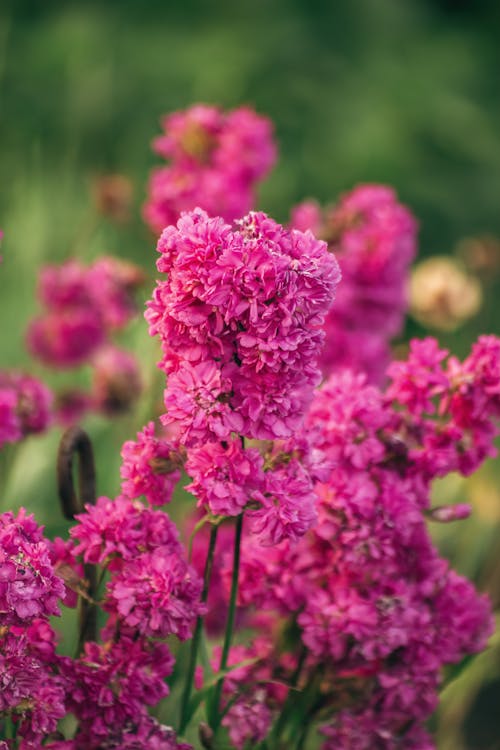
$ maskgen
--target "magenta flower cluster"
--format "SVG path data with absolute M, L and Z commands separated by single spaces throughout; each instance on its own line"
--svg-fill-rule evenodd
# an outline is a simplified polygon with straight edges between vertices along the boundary
M 137 441 L 126 441 L 122 448 L 122 462 L 121 466 L 122 486 L 122 493 L 127 497 L 133 499 L 144 496 L 151 505 L 163 505 L 170 502 L 174 489 L 180 478 L 183 458 L 175 442 L 169 440 L 164 436 L 159 438 L 155 434 L 155 422 L 149 422 L 137 436 Z
M 78 721 L 78 731 L 72 741 L 55 742 L 48 747 L 97 750 L 103 747 L 142 747 L 139 740 L 151 738 L 151 747 L 173 750 L 179 747 L 173 731 L 153 721 L 147 712 L 147 706 L 156 704 L 169 693 L 165 680 L 172 672 L 175 660 L 163 639 L 173 635 L 185 640 L 191 636 L 193 619 L 205 610 L 200 602 L 201 580 L 185 560 L 176 529 L 166 514 L 121 496 L 115 502 L 101 497 L 95 507 L 90 506 L 70 532 L 76 542 L 69 546 L 58 540 L 51 547 L 34 521 L 21 510 L 16 518 L 11 512 L 0 515 L 0 637 L 2 641 L 0 712 L 12 720 L 22 741 L 19 747 L 23 750 L 36 750 L 49 735 L 56 737 L 57 721 L 70 712 Z M 48 622 L 49 615 L 59 614 L 58 601 L 74 604 L 65 593 L 65 584 L 82 580 L 80 558 L 108 570 L 110 576 L 101 606 L 110 614 L 99 642 L 88 641 L 77 659 L 55 654 L 55 633 Z
M 325 239 L 337 258 L 342 272 L 342 280 L 335 305 L 328 315 L 326 325 L 326 341 L 321 360 L 324 375 L 343 367 L 366 373 L 370 381 L 378 384 L 382 382 L 390 358 L 389 342 L 401 331 L 407 306 L 406 281 L 410 265 L 416 254 L 417 223 L 409 210 L 398 202 L 393 189 L 380 185 L 362 185 L 341 197 L 339 203 L 323 212 L 315 202 L 307 202 L 296 207 L 292 213 L 292 225 L 304 231 L 309 228 L 319 237 Z
M 110 332 L 123 327 L 135 312 L 129 286 L 130 281 L 122 271 L 121 262 L 111 258 L 102 258 L 86 269 L 79 261 L 71 260 L 59 266 L 47 266 L 40 275 L 38 293 L 40 301 L 45 308 L 44 312 L 30 324 L 26 340 L 31 353 L 48 366 L 59 368 L 75 367 L 84 363 L 102 346 Z
M 199 206 L 213 216 L 221 216 L 226 222 L 231 222 L 247 213 L 253 207 L 255 184 L 269 172 L 276 159 L 276 149 L 273 139 L 272 126 L 269 120 L 244 107 L 225 113 L 215 106 L 196 105 L 183 112 L 177 112 L 165 117 L 163 122 L 164 134 L 155 140 L 153 146 L 155 152 L 170 162 L 168 166 L 156 168 L 151 175 L 148 199 L 144 209 L 144 218 L 154 232 L 158 234 L 167 226 L 176 222 L 182 212 Z
M 20 372 L 0 370 L 0 448 L 7 443 L 16 443 L 28 435 L 44 432 L 49 426 L 52 420 L 53 395 L 50 389 L 37 378 Z
M 0 716 L 10 716 L 16 722 L 18 734 L 22 739 L 20 747 L 32 750 L 40 746 L 41 740 L 56 729 L 58 720 L 66 714 L 64 699 L 66 686 L 64 679 L 54 667 L 55 653 L 55 635 L 48 621 L 49 616 L 59 614 L 58 602 L 64 593 L 64 584 L 54 571 L 50 555 L 50 547 L 33 517 L 21 509 L 16 517 L 9 511 L 0 516 Z
M 69 260 L 59 266 L 47 266 L 40 274 L 38 296 L 44 308 L 43 313 L 30 322 L 27 332 L 27 345 L 30 352 L 45 365 L 57 369 L 71 369 L 88 363 L 92 369 L 92 384 L 90 393 L 80 390 L 61 391 L 57 396 L 55 410 L 57 420 L 67 425 L 79 419 L 90 408 L 108 415 L 125 410 L 139 395 L 141 386 L 138 364 L 133 355 L 118 348 L 112 342 L 111 335 L 124 328 L 137 312 L 133 293 L 144 280 L 142 271 L 138 267 L 111 257 L 102 257 L 87 267 L 76 260 Z
M 174 733 L 155 723 L 147 714 L 147 707 L 156 704 L 169 693 L 165 680 L 172 672 L 175 660 L 163 639 L 175 635 L 182 640 L 191 637 L 193 620 L 205 611 L 200 601 L 201 580 L 185 559 L 176 528 L 165 513 L 121 495 L 115 501 L 103 497 L 78 518 L 79 523 L 70 531 L 75 543 L 73 555 L 107 570 L 110 575 L 102 605 L 109 616 L 101 635 L 102 643 L 88 642 L 78 660 L 62 659 L 62 671 L 73 687 L 68 699 L 68 708 L 79 721 L 79 731 L 75 739 L 75 749 L 109 747 L 141 747 L 140 741 L 150 739 L 152 747 L 173 749 L 178 747 Z
M 324 243 L 315 239 L 312 234 L 286 230 L 262 213 L 249 213 L 233 229 L 219 218 L 209 218 L 205 212 L 197 210 L 182 216 L 177 225 L 165 228 L 158 244 L 158 270 L 169 275 L 166 280 L 158 282 L 147 313 L 151 334 L 160 336 L 163 352 L 162 368 L 168 376 L 165 398 L 166 414 L 163 419 L 165 424 L 175 423 L 186 445 L 226 439 L 233 433 L 260 439 L 286 438 L 300 427 L 305 409 L 320 378 L 316 361 L 323 339 L 322 324 L 333 299 L 340 276 L 336 262 Z
M 313 445 L 331 461 L 329 476 L 316 483 L 318 522 L 299 542 L 284 541 L 270 548 L 262 547 L 253 535 L 247 534 L 243 543 L 239 595 L 242 620 L 259 634 L 251 648 L 236 647 L 235 663 L 256 659 L 255 665 L 233 672 L 225 686 L 231 707 L 225 720 L 237 748 L 264 739 L 283 710 L 293 708 L 293 698 L 277 693 L 275 680 L 310 688 L 317 679 L 318 723 L 327 740 L 324 747 L 357 750 L 433 747 L 423 725 L 436 706 L 442 667 L 482 649 L 493 628 L 489 602 L 441 559 L 431 540 L 425 521 L 426 514 L 435 520 L 453 520 L 454 512 L 429 513 L 431 480 L 456 470 L 470 474 L 493 449 L 493 438 L 499 433 L 500 341 L 493 336 L 480 338 L 463 364 L 439 350 L 434 339 L 414 343 L 409 360 L 391 366 L 392 381 L 385 393 L 366 383 L 364 376 L 347 372 L 333 375 L 317 393 L 307 417 L 307 430 Z M 221 576 L 228 586 L 231 570 L 231 556 L 226 554 Z M 297 655 L 301 647 L 305 656 L 298 672 Z M 291 633 L 299 639 L 289 654 Z M 331 703 L 331 719 L 320 718 Z

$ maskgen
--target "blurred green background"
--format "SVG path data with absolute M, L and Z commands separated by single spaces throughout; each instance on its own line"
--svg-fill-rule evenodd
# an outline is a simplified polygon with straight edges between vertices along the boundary
M 24 328 L 36 310 L 35 281 L 42 262 L 58 262 L 74 253 L 88 261 L 105 252 L 140 262 L 154 280 L 155 242 L 139 217 L 149 171 L 157 161 L 150 148 L 162 114 L 201 101 L 232 108 L 246 102 L 274 120 L 280 153 L 278 165 L 260 191 L 259 206 L 284 222 L 292 204 L 312 195 L 326 203 L 358 182 L 374 181 L 392 184 L 421 221 L 421 256 L 449 253 L 463 237 L 487 234 L 500 237 L 500 3 L 495 0 L 188 0 L 173 2 L 166 0 L 2 0 L 0 9 L 0 226 L 4 232 L 0 278 L 1 321 L 0 367 L 32 366 L 23 347 Z M 479 658 L 468 673 L 450 686 L 441 715 L 434 720 L 441 750 L 493 750 L 499 748 L 500 660 L 498 648 Z M 492 463 L 470 483 L 454 478 L 439 488 L 440 502 L 473 497 L 477 517 L 440 535 L 440 543 L 461 571 L 473 576 L 496 597 L 500 589 L 500 569 L 494 552 L 500 526 L 500 495 Z M 11 504 L 33 507 L 52 533 L 64 531 L 55 501 L 54 464 L 58 433 L 24 443 L 18 454 L 9 481 Z M 115 494 L 118 489 L 118 446 L 142 425 L 145 411 L 107 423 L 94 417 L 87 426 L 97 446 L 100 493 Z M 119 226 L 97 217 L 91 194 L 92 179 L 115 171 L 126 175 L 134 184 L 134 210 L 130 222 Z M 500 332 L 499 279 L 492 278 L 481 314 L 455 334 L 443 336 L 444 343 L 462 355 L 479 332 Z M 156 350 L 139 318 L 123 339 L 141 353 L 146 378 L 152 380 Z M 414 323 L 408 324 L 407 335 L 425 333 Z M 459 727 L 472 706 L 464 730 Z

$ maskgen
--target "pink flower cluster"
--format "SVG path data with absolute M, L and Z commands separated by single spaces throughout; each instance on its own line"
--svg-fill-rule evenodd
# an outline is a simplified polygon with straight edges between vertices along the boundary
M 118 639 L 100 644 L 93 642 L 87 643 L 81 656 L 76 660 L 66 657 L 61 658 L 61 670 L 72 687 L 67 700 L 67 709 L 79 719 L 79 730 L 75 745 L 76 749 L 107 747 L 113 734 L 128 723 L 137 724 L 147 718 L 147 706 L 155 705 L 169 692 L 165 679 L 172 672 L 174 661 L 167 645 L 121 634 Z
M 194 481 L 185 487 L 198 498 L 198 507 L 203 508 L 214 516 L 237 516 L 244 512 L 249 522 L 249 527 L 263 545 L 275 545 L 286 538 L 294 540 L 300 538 L 316 520 L 313 468 L 299 445 L 292 439 L 288 441 L 276 441 L 272 448 L 262 456 L 257 448 L 243 448 L 239 439 L 233 439 L 223 445 L 219 443 L 209 443 L 204 446 L 189 448 L 185 470 Z
M 6 443 L 12 443 L 17 442 L 27 435 L 43 432 L 47 429 L 51 421 L 52 413 L 53 396 L 49 388 L 36 378 L 19 372 L 11 371 L 0 371 L 0 448 Z
M 242 655 L 235 646 L 234 662 L 257 657 L 256 663 L 234 672 L 224 686 L 228 696 L 240 695 L 226 716 L 235 746 L 262 739 L 282 711 L 293 711 L 294 691 L 279 696 L 274 682 L 293 684 L 309 692 L 317 682 L 318 717 L 312 704 L 309 719 L 327 737 L 324 748 L 354 750 L 386 749 L 434 747 L 422 725 L 435 708 L 442 667 L 482 649 L 493 626 L 488 600 L 438 556 L 426 526 L 432 479 L 455 470 L 470 474 L 493 450 L 493 440 L 500 430 L 500 339 L 485 335 L 474 345 L 471 355 L 462 363 L 440 351 L 435 341 L 414 342 L 409 360 L 391 366 L 392 381 L 385 393 L 367 383 L 364 376 L 346 372 L 331 376 L 313 400 L 305 425 L 313 447 L 327 455 L 333 468 L 316 481 L 318 523 L 299 541 L 284 540 L 272 547 L 262 547 L 254 535 L 246 534 L 243 543 L 239 593 L 242 621 L 258 632 L 253 647 Z M 222 569 L 227 590 L 231 566 L 229 554 Z M 462 509 L 456 514 L 439 512 L 436 521 L 463 516 Z M 331 720 L 323 719 L 327 705 L 332 706 Z M 297 672 L 297 655 L 302 648 L 304 657 Z
M 77 750 L 99 750 L 104 747 L 157 748 L 161 750 L 187 750 L 188 746 L 178 744 L 173 730 L 158 723 L 149 716 L 147 708 L 158 703 L 169 692 L 165 680 L 172 672 L 174 659 L 163 639 L 174 634 L 182 640 L 191 637 L 193 620 L 205 610 L 200 601 L 201 580 L 184 559 L 176 528 L 165 513 L 121 496 L 115 502 L 101 497 L 96 506 L 89 506 L 70 533 L 76 542 L 47 542 L 33 518 L 22 509 L 16 516 L 9 512 L 0 516 L 0 712 L 3 718 L 13 722 L 20 740 L 18 750 L 37 750 L 45 739 L 55 736 L 59 719 L 72 712 L 79 726 L 73 740 L 55 739 L 47 747 Z M 77 603 L 65 592 L 65 583 L 82 593 L 86 589 L 81 561 L 108 568 L 110 576 L 101 606 L 110 614 L 98 642 L 88 641 L 77 659 L 56 654 L 54 633 L 47 620 L 50 615 L 59 614 L 58 601 L 71 605 Z
M 169 165 L 155 169 L 151 175 L 148 200 L 144 208 L 144 217 L 154 232 L 159 234 L 167 225 L 176 223 L 181 213 L 199 206 L 213 216 L 220 216 L 229 223 L 244 215 L 253 207 L 255 184 L 269 172 L 276 159 L 276 148 L 273 141 L 272 126 L 269 120 L 244 107 L 225 113 L 215 106 L 196 105 L 183 112 L 177 112 L 165 117 L 163 122 L 164 134 L 155 140 L 153 146 L 156 153 L 170 161 Z
M 27 333 L 27 344 L 30 352 L 48 366 L 59 369 L 73 368 L 85 364 L 91 364 L 93 373 L 92 390 L 90 394 L 80 391 L 63 392 L 58 395 L 56 406 L 57 418 L 64 423 L 72 423 L 90 408 L 109 415 L 122 411 L 135 401 L 142 389 L 137 362 L 132 355 L 115 347 L 110 340 L 111 334 L 123 328 L 136 313 L 134 292 L 144 281 L 143 272 L 136 266 L 112 257 L 102 257 L 87 268 L 76 260 L 70 260 L 59 266 L 48 266 L 42 271 L 39 282 L 38 297 L 46 310 L 30 323 Z
M 113 575 L 108 584 L 104 608 L 111 613 L 110 623 L 120 622 L 122 630 L 140 633 L 148 637 L 166 637 L 173 634 L 182 639 L 190 638 L 192 621 L 203 609 L 200 602 L 201 580 L 184 559 L 176 528 L 165 512 L 147 507 L 138 501 L 120 497 L 114 501 L 101 497 L 95 507 L 87 506 L 87 513 L 78 516 L 79 524 L 71 529 L 71 536 L 79 541 L 73 553 L 82 556 L 85 562 L 107 566 Z
M 135 313 L 135 306 L 132 294 L 134 290 L 143 280 L 142 272 L 134 266 L 111 257 L 103 257 L 87 268 L 76 260 L 70 260 L 59 266 L 48 266 L 42 271 L 39 282 L 38 295 L 45 309 L 43 314 L 31 322 L 27 335 L 28 347 L 33 355 L 49 366 L 59 368 L 75 367 L 88 361 L 105 342 L 109 333 L 124 327 Z
M 176 226 L 167 226 L 158 242 L 158 270 L 169 275 L 158 283 L 146 314 L 152 335 L 160 335 L 164 355 L 160 366 L 169 377 L 164 401 L 168 411 L 163 418 L 165 424 L 176 424 L 181 442 L 189 446 L 215 440 L 225 440 L 233 433 L 264 439 L 289 437 L 299 427 L 315 386 L 321 377 L 315 361 L 323 340 L 322 323 L 334 297 L 339 275 L 335 259 L 327 251 L 326 244 L 315 239 L 312 234 L 286 230 L 262 213 L 250 213 L 233 229 L 218 218 L 211 219 L 204 211 L 198 210 L 183 215 Z
M 122 478 L 122 494 L 132 500 L 143 495 L 151 505 L 163 505 L 171 500 L 173 491 L 181 476 L 180 471 L 183 461 L 183 457 L 178 446 L 166 438 L 156 437 L 154 422 L 149 422 L 137 436 L 137 441 L 126 441 L 123 445 L 121 454 L 123 459 L 120 470 Z
M 149 741 L 148 747 L 176 749 L 178 745 L 173 731 L 158 724 L 149 717 L 147 707 L 157 704 L 169 692 L 165 679 L 173 671 L 174 659 L 163 639 L 174 634 L 181 639 L 191 638 L 193 620 L 205 610 L 200 600 L 201 580 L 185 560 L 176 528 L 165 512 L 144 505 L 139 501 L 120 496 L 115 501 L 101 496 L 95 506 L 87 506 L 87 511 L 77 517 L 78 523 L 70 532 L 75 543 L 73 557 L 106 568 L 110 576 L 101 606 L 110 614 L 101 635 L 102 643 L 89 642 L 77 661 L 65 657 L 61 662 L 61 670 L 72 687 L 68 700 L 68 708 L 79 721 L 79 730 L 72 746 L 77 750 L 97 750 L 102 747 L 142 747 L 141 742 Z
M 496 455 L 494 440 L 499 433 L 496 422 L 500 417 L 500 341 L 496 336 L 479 337 L 467 359 L 462 364 L 454 357 L 448 357 L 447 350 L 440 350 L 436 341 L 430 338 L 412 342 L 407 362 L 393 362 L 387 371 L 391 379 L 386 397 L 401 403 L 402 413 L 400 432 L 404 431 L 409 449 L 408 458 L 426 478 L 440 477 L 452 471 L 458 471 L 465 475 L 472 474 L 486 457 Z M 417 443 L 404 423 L 411 423 L 419 438 Z
M 381 185 L 361 185 L 342 197 L 339 204 L 323 213 L 317 203 L 309 202 L 297 206 L 292 213 L 292 226 L 304 231 L 309 228 L 319 237 L 325 239 L 337 258 L 342 272 L 342 281 L 335 306 L 328 315 L 326 323 L 326 340 L 321 363 L 326 376 L 334 369 L 345 367 L 366 373 L 371 382 L 381 383 L 390 358 L 389 341 L 401 331 L 407 304 L 407 278 L 410 264 L 415 256 L 417 223 L 409 210 L 397 202 L 394 190 Z
M 59 613 L 57 602 L 64 592 L 63 582 L 54 574 L 48 545 L 43 537 L 42 530 L 36 523 L 32 515 L 27 515 L 22 508 L 16 517 L 10 511 L 0 515 L 0 625 L 22 625 L 36 617 L 46 617 Z
M 56 729 L 57 723 L 66 713 L 64 702 L 66 684 L 54 667 L 55 655 L 55 635 L 48 621 L 50 615 L 59 614 L 58 601 L 64 593 L 63 581 L 55 574 L 51 561 L 49 545 L 43 537 L 42 530 L 22 508 L 15 517 L 10 511 L 0 516 L 0 714 L 16 723 L 22 750 L 36 750 L 47 735 Z

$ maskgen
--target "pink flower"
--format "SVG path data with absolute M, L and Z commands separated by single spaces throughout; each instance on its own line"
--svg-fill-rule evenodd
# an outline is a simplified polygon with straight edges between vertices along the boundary
M 27 333 L 27 344 L 31 353 L 46 365 L 58 368 L 69 368 L 79 366 L 92 358 L 103 344 L 110 332 L 123 327 L 132 318 L 136 311 L 132 292 L 144 281 L 143 273 L 136 266 L 110 257 L 103 257 L 87 268 L 74 259 L 59 266 L 48 266 L 41 272 L 38 294 L 46 310 L 30 323 Z
M 79 422 L 90 409 L 92 405 L 92 400 L 89 394 L 77 389 L 60 390 L 56 395 L 55 406 L 55 418 L 57 422 L 66 427 L 73 425 Z
M 296 540 L 303 536 L 315 522 L 317 517 L 315 505 L 317 499 L 311 479 L 308 473 L 295 458 L 266 472 L 262 495 L 261 507 L 248 513 L 250 519 L 252 532 L 256 534 L 263 545 L 277 545 L 284 539 Z
M 53 395 L 49 388 L 38 379 L 23 373 L 14 371 L 0 371 L 0 445 L 4 442 L 15 442 L 25 436 L 42 432 L 48 428 L 52 419 Z
M 448 355 L 448 351 L 439 349 L 437 341 L 431 338 L 420 340 L 413 339 L 410 343 L 410 354 L 405 362 L 395 361 L 388 368 L 387 372 L 392 381 L 387 391 L 387 397 L 407 406 L 410 412 L 415 415 L 419 415 L 424 412 L 433 413 L 435 409 L 433 398 L 447 391 L 449 387 L 449 381 L 442 368 L 442 363 Z
M 102 644 L 91 642 L 85 644 L 84 651 L 76 661 L 65 656 L 61 662 L 62 671 L 71 686 L 68 696 L 68 708 L 82 724 L 83 733 L 90 731 L 105 738 L 111 730 L 129 721 L 135 721 L 144 715 L 145 706 L 156 704 L 169 693 L 165 680 L 172 672 L 174 661 L 167 645 L 121 634 L 118 639 Z
M 177 529 L 166 513 L 146 507 L 139 501 L 119 496 L 115 501 L 101 496 L 95 506 L 86 506 L 86 513 L 77 516 L 78 524 L 70 529 L 70 535 L 79 541 L 74 550 L 74 555 L 82 555 L 85 562 L 104 565 L 112 562 L 111 567 L 121 569 L 124 561 L 137 559 L 139 552 L 152 551 L 159 547 L 174 553 L 180 552 Z
M 145 552 L 128 561 L 119 573 L 115 575 L 107 586 L 106 609 L 117 614 L 126 626 L 149 637 L 165 638 L 170 635 L 176 635 L 179 639 L 184 640 L 192 636 L 192 625 L 196 617 L 204 612 L 204 606 L 200 600 L 202 581 L 195 572 L 181 557 L 178 551 L 172 551 L 167 547 L 158 547 L 152 552 Z
M 180 478 L 180 469 L 182 465 L 182 457 L 177 448 L 171 441 L 155 437 L 155 427 L 153 422 L 149 422 L 137 436 L 137 441 L 128 441 L 124 443 L 121 454 L 123 459 L 120 471 L 122 478 L 122 493 L 126 497 L 134 499 L 142 495 L 153 505 L 163 505 L 171 500 L 173 491 Z
M 92 305 L 96 307 L 101 313 L 104 325 L 107 331 L 112 331 L 124 328 L 137 314 L 137 307 L 134 295 L 137 289 L 143 285 L 146 277 L 143 271 L 137 266 L 127 261 L 110 256 L 103 256 L 94 262 L 85 272 L 85 279 Z
M 26 515 L 26 511 L 21 507 L 16 517 L 10 511 L 0 515 L 0 624 L 5 625 L 23 624 L 37 617 L 46 617 L 59 613 L 58 600 L 64 596 L 64 585 L 60 578 L 55 574 L 50 558 L 48 545 L 42 535 L 42 528 L 37 525 L 32 515 Z
M 58 722 L 66 713 L 65 697 L 67 686 L 65 679 L 59 674 L 59 658 L 55 653 L 55 635 L 47 621 L 33 621 L 28 628 L 19 627 L 3 628 L 0 634 L 0 712 L 5 716 L 11 716 L 16 724 L 18 737 L 22 738 L 20 748 L 39 748 L 45 737 L 56 729 Z
M 263 633 L 269 638 L 268 675 L 245 667 L 243 701 L 249 704 L 256 700 L 269 710 L 282 709 L 282 699 L 266 685 L 288 680 L 294 665 L 278 660 L 289 638 L 295 650 L 299 640 L 305 649 L 300 676 L 301 685 L 310 687 L 321 673 L 321 701 L 334 700 L 337 710 L 325 724 L 326 746 L 358 749 L 432 746 L 422 726 L 437 705 L 441 668 L 483 648 L 493 627 L 490 603 L 441 559 L 425 525 L 430 505 L 431 479 L 451 471 L 475 468 L 485 456 L 498 427 L 498 340 L 480 341 L 463 364 L 452 358 L 447 363 L 434 341 L 412 346 L 409 361 L 394 368 L 395 383 L 385 393 L 367 384 L 364 376 L 346 372 L 333 375 L 315 395 L 305 424 L 308 442 L 331 460 L 333 466 L 312 482 L 318 521 L 301 539 L 283 539 L 273 546 L 263 546 L 246 523 L 241 553 L 239 611 L 245 625 L 253 624 L 256 639 Z M 264 454 L 265 477 L 276 478 L 281 472 L 307 469 L 307 462 L 290 447 L 275 447 Z M 294 490 L 289 476 L 279 484 L 292 497 L 308 494 Z M 237 683 L 239 668 L 226 679 L 233 692 L 244 683 Z M 228 554 L 222 567 L 226 588 L 231 571 Z M 440 438 L 447 447 L 436 453 Z M 465 515 L 465 509 L 456 508 L 456 515 Z
M 262 439 L 289 437 L 299 427 L 315 386 L 320 378 L 315 359 L 320 350 L 323 335 L 320 327 L 332 302 L 339 275 L 335 260 L 310 233 L 289 232 L 263 214 L 248 214 L 233 231 L 218 218 L 212 220 L 201 209 L 182 216 L 176 227 L 167 227 L 159 241 L 159 270 L 168 273 L 168 279 L 159 284 L 147 312 L 151 335 L 160 335 L 164 354 L 161 366 L 169 376 L 165 396 L 167 411 L 164 423 L 178 422 L 185 445 L 229 438 L 232 432 Z
M 222 724 L 228 728 L 229 734 L 231 741 L 235 747 L 241 750 L 249 743 L 255 744 L 260 742 L 265 739 L 269 730 L 271 723 L 271 712 L 266 704 L 257 700 L 249 701 L 239 700 L 233 704 L 223 719 Z
M 270 121 L 247 108 L 241 108 L 226 114 L 217 108 L 204 105 L 196 105 L 183 112 L 174 113 L 163 119 L 165 134 L 154 141 L 154 148 L 157 153 L 171 161 L 171 166 L 156 168 L 151 175 L 148 200 L 144 208 L 144 217 L 154 231 L 160 233 L 164 227 L 175 223 L 183 211 L 190 211 L 199 206 L 213 216 L 221 216 L 227 221 L 233 221 L 246 213 L 253 207 L 255 183 L 264 177 L 273 165 L 276 157 L 276 150 L 272 136 L 272 127 Z
M 236 516 L 242 513 L 246 506 L 261 502 L 262 496 L 260 492 L 264 481 L 262 458 L 257 450 L 251 448 L 243 449 L 239 440 L 233 439 L 225 447 L 218 443 L 209 443 L 205 446 L 189 449 L 186 470 L 193 481 L 185 488 L 198 498 L 198 507 L 204 507 L 217 516 Z
M 292 208 L 290 224 L 291 228 L 304 232 L 310 230 L 316 237 L 320 237 L 322 233 L 322 224 L 323 220 L 321 207 L 316 201 L 310 200 L 302 203 Z
M 407 304 L 407 281 L 409 266 L 415 255 L 417 224 L 409 210 L 397 202 L 394 190 L 381 185 L 360 185 L 342 197 L 337 205 L 322 212 L 315 202 L 307 202 L 296 207 L 292 213 L 291 225 L 303 231 L 309 228 L 319 237 L 325 240 L 338 259 L 343 279 L 338 292 L 336 305 L 328 314 L 325 324 L 326 338 L 321 360 L 322 370 L 326 376 L 335 369 L 346 368 L 365 373 L 370 381 L 378 384 L 383 382 L 386 367 L 390 360 L 389 340 L 401 331 Z
M 27 334 L 27 343 L 30 353 L 42 361 L 45 365 L 60 368 L 70 368 L 78 366 L 87 361 L 97 350 L 104 340 L 104 332 L 101 319 L 97 311 L 92 308 L 69 307 L 65 309 L 48 312 L 30 322 Z
M 166 425 L 177 424 L 182 432 L 181 442 L 189 445 L 204 442 L 214 436 L 220 439 L 227 439 L 232 432 L 243 432 L 244 422 L 241 416 L 230 408 L 229 403 L 231 383 L 228 379 L 221 379 L 221 373 L 214 362 L 206 361 L 193 366 L 187 362 L 182 364 L 177 371 L 169 376 L 168 386 L 165 392 L 165 404 L 167 411 L 161 421 Z

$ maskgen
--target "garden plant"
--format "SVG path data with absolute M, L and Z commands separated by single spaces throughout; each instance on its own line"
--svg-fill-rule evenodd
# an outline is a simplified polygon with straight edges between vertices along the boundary
M 444 559 L 431 536 L 430 526 L 468 518 L 469 505 L 435 504 L 432 484 L 455 472 L 468 477 L 494 452 L 500 421 L 500 338 L 483 334 L 461 360 L 427 336 L 395 354 L 391 342 L 401 332 L 407 310 L 410 267 L 417 254 L 417 221 L 388 185 L 360 184 L 325 208 L 310 199 L 292 208 L 287 226 L 254 209 L 257 186 L 273 166 L 277 153 L 271 121 L 245 106 L 229 112 L 202 104 L 166 117 L 153 149 L 164 161 L 151 175 L 143 216 L 157 240 L 159 278 L 146 305 L 144 332 L 159 342 L 159 383 L 145 394 L 138 354 L 121 347 L 119 335 L 137 313 L 136 296 L 152 272 L 110 255 L 86 264 L 79 256 L 41 270 L 38 282 L 39 315 L 29 323 L 24 340 L 33 358 L 47 370 L 46 382 L 30 373 L 0 370 L 0 446 L 3 483 L 19 444 L 51 428 L 62 435 L 56 462 L 62 514 L 72 521 L 68 538 L 48 538 L 28 507 L 0 514 L 0 750 L 188 749 L 287 750 L 427 750 L 436 747 L 428 725 L 444 684 L 486 645 L 495 625 L 490 601 Z M 80 426 L 91 412 L 110 420 L 133 409 L 143 396 L 148 405 L 142 430 L 122 443 L 121 488 L 116 498 L 99 496 L 91 435 Z M 127 186 L 116 181 L 99 186 L 106 210 L 119 213 Z M 91 374 L 90 384 L 57 385 L 54 372 L 76 373 L 84 366 Z M 59 621 L 72 634 L 73 654 L 58 645 Z

